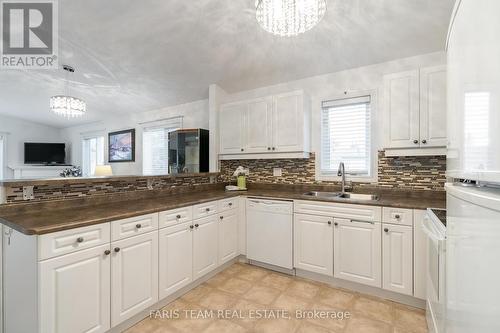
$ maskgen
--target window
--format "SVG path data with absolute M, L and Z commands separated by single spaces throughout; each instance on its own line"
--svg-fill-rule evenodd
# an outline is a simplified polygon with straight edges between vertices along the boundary
M 5 158 L 6 160 L 5 153 L 5 136 L 1 134 L 0 135 L 0 179 L 4 179 L 5 165 Z
M 364 97 L 349 98 L 322 102 L 321 131 L 321 161 L 320 172 L 323 177 L 336 177 L 340 162 L 344 162 L 346 174 L 356 177 L 373 178 L 371 135 L 371 96 L 362 96 Z
M 82 142 L 82 150 L 83 154 L 82 159 L 82 172 L 84 176 L 93 176 L 97 165 L 104 165 L 104 136 L 97 136 L 93 137 L 84 138 Z
M 182 117 L 176 117 L 169 120 L 170 121 L 155 122 L 149 127 L 143 127 L 143 175 L 164 175 L 169 173 L 168 158 L 168 133 L 182 127 Z

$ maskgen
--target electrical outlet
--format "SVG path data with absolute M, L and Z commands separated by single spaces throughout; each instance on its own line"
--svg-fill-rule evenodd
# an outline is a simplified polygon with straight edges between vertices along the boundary
M 281 177 L 282 175 L 282 168 L 273 168 L 273 176 L 276 177 Z
M 34 198 L 34 186 L 23 186 L 23 200 L 33 200 Z

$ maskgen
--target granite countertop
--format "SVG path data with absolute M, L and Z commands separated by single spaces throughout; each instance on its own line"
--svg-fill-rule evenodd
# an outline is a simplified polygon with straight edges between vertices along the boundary
M 0 217 L 0 222 L 26 235 L 39 235 L 122 219 L 152 213 L 173 209 L 241 195 L 248 196 L 263 197 L 292 200 L 310 200 L 343 203 L 393 207 L 413 209 L 442 208 L 446 207 L 444 195 L 432 192 L 424 196 L 419 197 L 406 193 L 395 191 L 379 193 L 380 200 L 376 201 L 359 201 L 339 199 L 329 200 L 313 197 L 303 196 L 304 191 L 294 191 L 270 188 L 256 188 L 243 192 L 226 192 L 221 189 L 187 193 L 134 200 L 127 200 L 104 203 L 74 206 L 69 202 L 54 209 L 27 209 L 21 209 L 7 213 L 3 213 Z

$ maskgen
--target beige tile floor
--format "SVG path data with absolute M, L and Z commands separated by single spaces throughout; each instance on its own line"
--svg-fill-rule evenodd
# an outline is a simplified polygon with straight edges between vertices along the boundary
M 168 305 L 153 316 L 147 318 L 128 330 L 127 333 L 200 332 L 230 333 L 249 332 L 324 333 L 329 332 L 342 333 L 414 333 L 427 332 L 424 310 L 412 308 L 393 302 L 345 290 L 337 289 L 321 283 L 281 274 L 246 264 L 236 263 L 209 280 Z M 350 314 L 349 318 L 296 318 L 296 310 L 319 310 L 323 314 Z M 268 319 L 256 319 L 257 313 L 264 314 L 264 310 L 270 310 Z M 284 318 L 274 319 L 275 316 L 289 314 Z M 216 310 L 229 310 L 220 315 Z M 176 312 L 179 318 L 173 318 Z

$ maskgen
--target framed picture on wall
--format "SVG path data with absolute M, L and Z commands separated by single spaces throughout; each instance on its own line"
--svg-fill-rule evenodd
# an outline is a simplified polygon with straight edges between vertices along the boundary
M 131 129 L 115 132 L 109 133 L 108 136 L 109 150 L 108 148 L 109 155 L 108 159 L 109 163 L 125 162 L 135 162 L 135 129 Z

